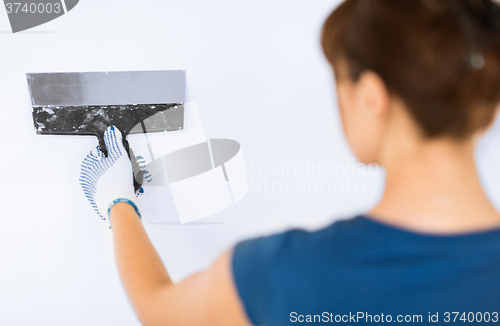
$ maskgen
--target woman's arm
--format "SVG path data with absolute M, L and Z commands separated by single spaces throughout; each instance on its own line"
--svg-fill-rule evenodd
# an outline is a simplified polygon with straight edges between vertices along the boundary
M 149 239 L 134 208 L 126 203 L 117 203 L 111 209 L 110 213 L 117 264 L 122 282 L 133 307 L 140 321 L 145 325 L 188 325 L 247 326 L 251 325 L 247 318 L 237 293 L 232 274 L 231 261 L 231 254 L 228 250 L 208 269 L 191 276 L 176 285 L 172 283 L 164 266 Z
M 233 281 L 230 254 L 226 252 L 214 265 L 207 270 L 194 275 L 176 285 L 172 283 L 160 259 L 148 238 L 140 221 L 133 184 L 133 169 L 122 141 L 122 134 L 118 128 L 110 125 L 104 133 L 104 140 L 108 153 L 107 157 L 98 145 L 83 161 L 79 180 L 85 195 L 96 212 L 101 219 L 111 219 L 117 263 L 122 282 L 138 317 L 144 325 L 187 325 L 191 326 L 210 325 L 224 325 L 239 326 L 249 325 Z

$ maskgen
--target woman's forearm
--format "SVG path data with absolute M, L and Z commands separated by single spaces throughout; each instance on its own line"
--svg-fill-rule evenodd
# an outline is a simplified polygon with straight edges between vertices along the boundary
M 150 241 L 137 214 L 132 206 L 126 203 L 117 203 L 112 208 L 110 212 L 111 223 L 113 232 L 116 261 L 121 279 L 128 296 L 140 319 L 144 311 L 147 311 L 151 301 L 155 297 L 155 293 L 160 289 L 167 287 L 172 284 L 169 276 L 161 260 Z

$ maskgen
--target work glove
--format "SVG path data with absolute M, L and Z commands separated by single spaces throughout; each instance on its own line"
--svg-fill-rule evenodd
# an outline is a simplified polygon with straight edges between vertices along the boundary
M 85 195 L 100 218 L 109 222 L 109 212 L 112 206 L 119 202 L 126 202 L 133 206 L 140 218 L 139 210 L 137 204 L 137 197 L 142 193 L 142 189 L 135 193 L 133 185 L 133 172 L 131 162 L 123 145 L 121 132 L 115 126 L 109 126 L 104 133 L 104 140 L 108 154 L 107 158 L 98 145 L 94 150 L 92 150 L 82 162 L 80 178 L 79 180 Z

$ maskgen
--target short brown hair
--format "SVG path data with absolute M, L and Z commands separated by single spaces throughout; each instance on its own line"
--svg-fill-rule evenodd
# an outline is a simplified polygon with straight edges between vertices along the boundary
M 325 56 L 335 69 L 341 60 L 346 63 L 351 80 L 356 81 L 365 70 L 374 71 L 383 79 L 390 93 L 402 100 L 427 137 L 450 136 L 457 139 L 462 139 L 487 126 L 491 123 L 500 100 L 500 7 L 489 0 L 346 0 L 329 16 L 324 24 L 321 40 Z

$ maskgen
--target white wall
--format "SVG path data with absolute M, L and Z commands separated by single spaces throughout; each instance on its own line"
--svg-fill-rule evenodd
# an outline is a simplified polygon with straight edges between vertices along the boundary
M 360 176 L 350 170 L 354 161 L 343 139 L 335 104 L 334 87 L 330 70 L 322 56 L 319 41 L 321 24 L 338 1 L 260 0 L 247 1 L 159 0 L 82 0 L 76 8 L 59 19 L 20 34 L 11 34 L 6 13 L 0 9 L 0 96 L 2 161 L 0 236 L 0 325 L 138 325 L 137 321 L 125 296 L 106 250 L 99 223 L 78 184 L 80 162 L 97 141 L 93 137 L 37 136 L 33 129 L 29 97 L 25 76 L 26 72 L 140 70 L 186 69 L 189 100 L 196 101 L 207 138 L 233 138 L 241 143 L 251 183 L 250 190 L 244 199 L 230 208 L 191 225 L 148 224 L 168 217 L 159 215 L 146 217 L 144 223 L 173 278 L 178 280 L 206 266 L 223 250 L 241 239 L 294 225 L 313 227 L 365 210 L 376 203 L 383 187 L 383 173 Z M 483 175 L 491 198 L 499 198 L 494 186 L 499 178 L 494 140 L 498 138 L 499 125 L 479 156 Z M 301 186 L 305 182 L 321 183 L 322 179 L 340 184 L 356 181 L 365 187 L 363 192 L 350 191 L 306 193 Z M 288 164 L 310 168 L 306 174 L 257 173 L 266 163 L 267 170 Z M 291 181 L 298 186 L 290 193 L 257 191 L 265 177 L 276 186 Z M 339 173 L 319 175 L 309 170 L 318 163 L 337 164 Z

